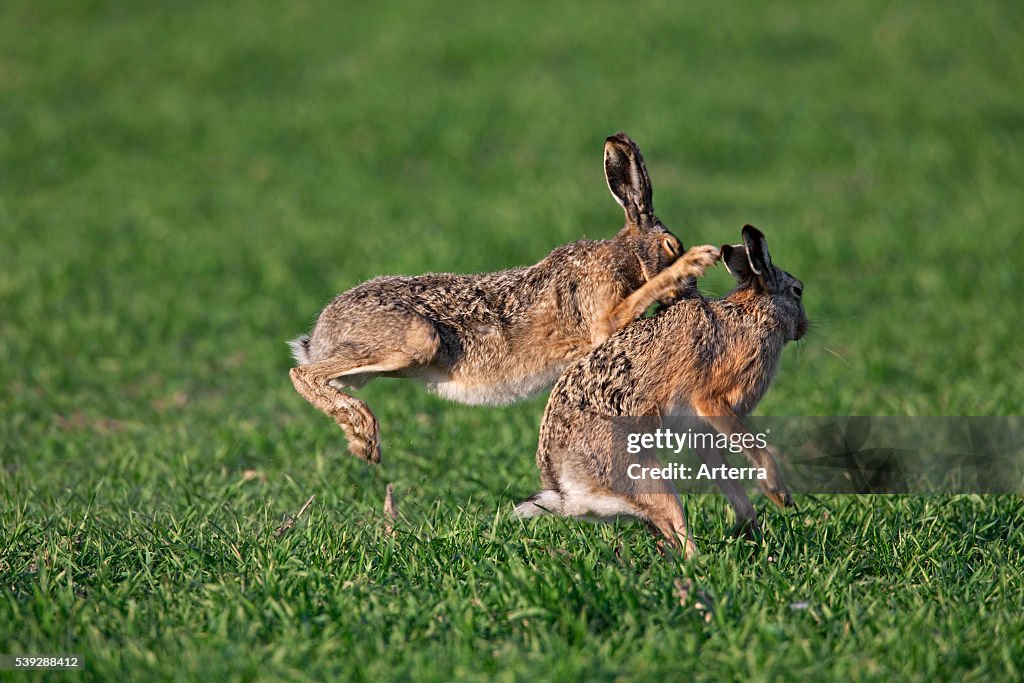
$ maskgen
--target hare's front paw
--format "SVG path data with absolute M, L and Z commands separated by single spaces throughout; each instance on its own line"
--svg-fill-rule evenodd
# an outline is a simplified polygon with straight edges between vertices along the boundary
M 760 483 L 767 497 L 780 508 L 787 508 L 796 506 L 792 496 L 781 474 L 777 469 L 777 461 L 782 458 L 780 449 L 774 445 L 768 445 L 766 449 L 769 455 L 769 460 L 771 464 L 767 480 Z
M 716 261 L 720 258 L 720 252 L 719 248 L 711 245 L 700 245 L 689 248 L 680 259 L 685 265 L 690 275 L 701 277 L 706 269 L 714 265 Z
M 792 497 L 785 484 L 783 484 L 779 488 L 765 488 L 765 494 L 774 504 L 781 508 L 790 508 L 796 506 Z

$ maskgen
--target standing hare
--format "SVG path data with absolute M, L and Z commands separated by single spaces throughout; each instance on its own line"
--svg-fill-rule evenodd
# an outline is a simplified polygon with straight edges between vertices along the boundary
M 721 247 L 721 259 L 740 284 L 723 299 L 705 300 L 691 288 L 684 297 L 656 316 L 634 322 L 586 356 L 567 368 L 552 390 L 541 427 L 537 457 L 543 489 L 515 509 L 521 517 L 532 517 L 546 512 L 566 516 L 614 517 L 620 515 L 640 517 L 688 557 L 696 550 L 675 487 L 669 479 L 635 480 L 626 472 L 632 463 L 661 467 L 650 449 L 632 457 L 622 448 L 623 422 L 627 417 L 637 418 L 654 430 L 669 416 L 695 416 L 722 435 L 743 437 L 744 453 L 756 468 L 763 468 L 766 478 L 758 481 L 769 498 L 783 508 L 793 502 L 771 453 L 758 445 L 741 420 L 756 406 L 770 384 L 784 344 L 802 338 L 808 325 L 802 302 L 803 283 L 772 264 L 763 234 L 749 224 L 742 229 L 743 245 Z M 735 481 L 717 481 L 734 509 L 741 528 L 757 528 L 755 511 L 742 487 Z M 711 468 L 726 464 L 720 449 L 698 449 L 698 454 Z
M 708 246 L 691 249 L 681 258 L 682 244 L 653 214 L 652 189 L 640 150 L 624 132 L 605 139 L 604 168 L 609 190 L 625 212 L 626 226 L 611 240 L 576 242 L 556 249 L 536 265 L 486 274 L 427 274 L 413 277 L 389 276 L 374 278 L 336 297 L 321 313 L 312 333 L 290 341 L 298 366 L 289 370 L 294 387 L 306 400 L 335 420 L 346 434 L 353 455 L 378 464 L 381 459 L 378 422 L 366 403 L 346 393 L 379 376 L 417 378 L 442 397 L 470 404 L 506 404 L 547 389 L 569 363 L 586 354 L 715 260 L 717 249 Z

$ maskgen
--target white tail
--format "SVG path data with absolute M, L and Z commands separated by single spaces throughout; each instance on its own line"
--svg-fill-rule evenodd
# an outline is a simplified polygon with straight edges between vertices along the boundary
M 291 349 L 293 357 L 299 365 L 305 365 L 310 363 L 309 351 L 310 335 L 303 335 L 287 342 Z

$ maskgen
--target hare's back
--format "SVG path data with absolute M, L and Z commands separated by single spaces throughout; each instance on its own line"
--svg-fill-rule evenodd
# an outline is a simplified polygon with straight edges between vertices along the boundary
M 707 354 L 702 351 L 703 346 L 713 343 L 716 334 L 713 313 L 703 300 L 696 297 L 679 301 L 653 317 L 636 320 L 615 334 L 587 355 L 572 364 L 565 370 L 552 391 L 552 402 L 579 410 L 592 410 L 608 416 L 642 416 L 656 414 L 666 385 L 672 383 L 677 374 L 690 371 L 693 364 L 701 362 Z

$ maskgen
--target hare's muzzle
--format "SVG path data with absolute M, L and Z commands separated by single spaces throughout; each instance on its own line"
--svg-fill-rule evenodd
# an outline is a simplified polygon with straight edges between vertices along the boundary
M 797 326 L 794 341 L 802 339 L 807 332 L 809 327 L 809 323 L 805 316 L 799 322 Z

